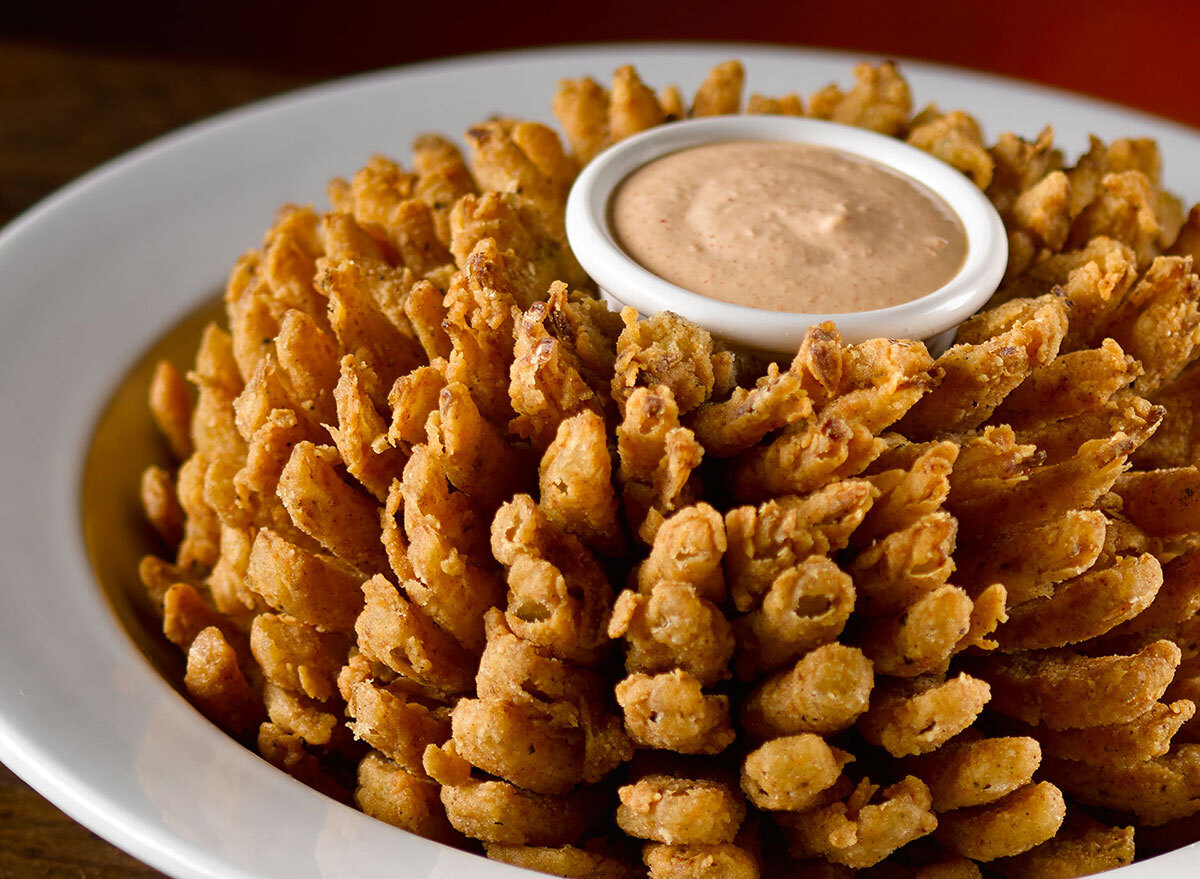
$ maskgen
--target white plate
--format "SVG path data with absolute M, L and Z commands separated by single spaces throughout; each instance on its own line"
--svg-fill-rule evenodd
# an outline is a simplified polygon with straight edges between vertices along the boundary
M 221 284 L 235 257 L 258 241 L 280 203 L 320 201 L 327 178 L 352 173 L 375 150 L 406 157 L 411 138 L 426 129 L 455 133 L 495 112 L 545 119 L 556 78 L 589 74 L 605 78 L 621 63 L 634 62 L 649 82 L 694 88 L 714 62 L 736 56 L 747 62 L 750 90 L 807 92 L 833 80 L 848 83 L 855 55 L 744 46 L 642 46 L 530 51 L 433 63 L 328 84 L 230 113 L 152 143 L 86 176 L 25 214 L 0 234 L 0 710 L 0 759 L 68 814 L 130 853 L 177 877 L 353 877 L 385 872 L 412 877 L 496 877 L 528 875 L 403 833 L 314 793 L 242 748 L 201 718 L 144 660 L 92 580 L 80 530 L 79 497 L 82 464 L 93 424 L 116 383 L 142 350 Z M 1200 198 L 1200 132 L 1124 109 L 1012 81 L 910 62 L 904 67 L 919 102 L 966 108 L 981 118 L 991 137 L 1006 129 L 1032 136 L 1053 119 L 1060 143 L 1075 153 L 1086 146 L 1086 135 L 1157 137 L 1166 158 L 1166 183 L 1190 202 Z M 1200 863 L 1194 847 L 1126 869 L 1123 878 L 1181 875 Z

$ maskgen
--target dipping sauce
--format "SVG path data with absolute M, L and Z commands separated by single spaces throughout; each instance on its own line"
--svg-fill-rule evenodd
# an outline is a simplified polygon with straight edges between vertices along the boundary
M 911 301 L 940 288 L 958 273 L 967 255 L 966 235 L 959 219 L 941 198 L 918 182 L 877 162 L 830 148 L 793 142 L 729 141 L 690 148 L 656 159 L 633 172 L 617 187 L 609 205 L 611 228 L 619 246 L 639 264 L 662 278 L 695 293 L 731 303 L 775 311 L 826 314 L 872 310 Z

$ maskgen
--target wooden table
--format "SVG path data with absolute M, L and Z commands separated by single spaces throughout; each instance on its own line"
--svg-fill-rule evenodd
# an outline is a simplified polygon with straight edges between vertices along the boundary
M 87 52 L 40 48 L 21 43 L 0 41 L 0 225 L 45 195 L 108 158 L 178 126 L 245 102 L 305 84 L 313 78 L 200 63 L 125 60 Z M 1067 3 L 1059 7 L 1038 7 L 1041 22 L 1022 53 L 1005 52 L 993 39 L 975 38 L 975 43 L 937 40 L 923 32 L 905 42 L 901 31 L 889 32 L 884 20 L 868 21 L 868 27 L 838 42 L 835 22 L 818 10 L 801 26 L 727 31 L 667 30 L 665 23 L 649 24 L 638 36 L 776 38 L 930 57 L 994 69 L 1134 103 L 1200 126 L 1200 107 L 1187 66 L 1192 55 L 1178 51 L 1185 32 L 1189 41 L 1200 29 L 1200 3 L 1175 6 L 1173 29 L 1152 60 L 1127 62 L 1144 67 L 1141 81 L 1097 57 L 1091 70 L 1082 65 L 1080 41 L 1096 40 L 1097 20 L 1089 18 L 1083 30 L 1071 30 L 1069 15 L 1085 9 L 1083 3 Z M 0 765 L 0 878 L 127 879 L 161 875 L 89 833 L 36 794 Z M 524 42 L 623 38 L 630 34 L 602 29 L 555 34 L 526 33 Z M 517 44 L 522 41 L 501 30 L 487 46 L 431 42 L 425 54 Z M 405 58 L 366 55 L 375 63 L 394 63 Z M 96 6 L 105 17 L 119 7 Z

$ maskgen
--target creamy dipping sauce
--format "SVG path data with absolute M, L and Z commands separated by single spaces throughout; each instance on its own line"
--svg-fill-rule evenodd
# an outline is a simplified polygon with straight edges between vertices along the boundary
M 960 220 L 942 199 L 918 182 L 879 163 L 830 148 L 792 142 L 730 141 L 690 148 L 659 158 L 634 171 L 617 187 L 609 205 L 611 229 L 620 247 L 647 270 L 685 289 L 718 300 L 767 310 L 824 314 L 872 310 L 911 301 L 940 288 L 958 273 L 967 255 L 966 235 Z

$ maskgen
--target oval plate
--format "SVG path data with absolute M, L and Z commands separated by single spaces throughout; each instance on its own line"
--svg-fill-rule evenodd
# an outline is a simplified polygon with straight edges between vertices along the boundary
M 648 82 L 695 88 L 713 63 L 735 56 L 747 63 L 749 91 L 807 93 L 833 80 L 848 84 L 857 55 L 733 45 L 638 45 L 520 51 L 432 63 L 322 85 L 226 114 L 163 138 L 100 168 L 34 207 L 0 234 L 0 557 L 0 759 L 69 815 L 132 854 L 175 877 L 356 877 L 384 870 L 411 877 L 498 877 L 529 874 L 406 834 L 317 794 L 272 767 L 207 723 L 150 665 L 96 584 L 85 550 L 79 505 L 83 467 L 93 427 L 122 377 L 150 344 L 219 289 L 235 257 L 258 240 L 284 202 L 320 202 L 328 178 L 352 173 L 376 150 L 407 159 L 409 142 L 424 130 L 456 133 L 496 112 L 546 120 L 556 79 L 590 74 L 605 81 L 619 64 L 634 63 Z M 1029 137 L 1052 121 L 1060 143 L 1073 154 L 1087 147 L 1086 135 L 1156 137 L 1166 158 L 1165 183 L 1190 202 L 1200 195 L 1200 133 L 1144 114 L 1026 84 L 916 62 L 903 65 L 919 103 L 966 109 L 979 117 L 991 138 L 1008 129 Z M 1120 872 L 1129 879 L 1180 875 L 1198 860 L 1191 847 Z

